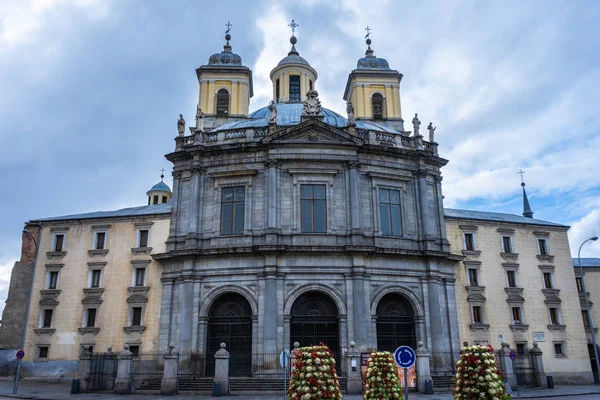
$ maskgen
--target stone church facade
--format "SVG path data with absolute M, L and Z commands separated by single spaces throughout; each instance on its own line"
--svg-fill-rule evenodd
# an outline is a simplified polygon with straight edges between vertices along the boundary
M 140 352 L 165 352 L 172 343 L 179 353 L 203 356 L 207 376 L 214 372 L 214 354 L 224 341 L 232 356 L 232 375 L 250 370 L 256 356 L 320 342 L 327 344 L 338 360 L 353 341 L 363 353 L 375 349 L 392 351 L 403 343 L 415 348 L 421 340 L 429 352 L 432 377 L 452 373 L 462 341 L 493 342 L 497 322 L 472 321 L 468 296 L 479 289 L 464 281 L 474 254 L 462 252 L 461 218 L 471 221 L 466 225 L 499 225 L 490 213 L 488 220 L 455 215 L 444 210 L 441 171 L 448 161 L 439 156 L 431 123 L 424 139 L 417 115 L 412 120 L 412 131 L 405 130 L 400 101 L 401 73 L 391 69 L 386 59 L 376 58 L 370 46 L 349 75 L 343 96 L 348 105 L 346 118 L 322 106 L 317 96 L 317 71 L 298 53 L 294 36 L 290 52 L 272 69 L 273 100 L 268 106 L 249 113 L 253 74 L 229 45 L 229 36 L 222 52 L 210 56 L 208 64 L 198 68 L 199 96 L 195 126 L 187 127 L 181 116 L 174 150 L 165 157 L 173 163 L 173 191 L 161 182 L 149 191 L 147 207 L 29 221 L 28 226 L 41 229 L 30 319 L 27 330 L 27 359 L 32 376 L 44 369 L 50 374 L 73 374 L 80 344 L 100 349 L 128 344 Z M 565 381 L 589 381 L 591 374 L 585 348 L 585 334 L 577 334 L 581 320 L 565 316 L 566 325 L 559 322 L 570 352 Z M 548 223 L 516 215 L 520 219 L 506 220 L 513 230 Z M 491 299 L 485 305 L 488 316 L 507 312 L 505 305 Z M 569 253 L 565 227 L 558 226 L 561 256 Z M 56 248 L 56 235 L 63 232 L 65 252 Z M 96 249 L 99 231 L 110 250 Z M 566 274 L 574 275 L 570 264 L 555 266 Z M 39 367 L 38 361 L 53 361 L 53 368 Z M 527 304 L 544 301 L 538 292 Z M 564 307 L 571 304 L 570 295 L 563 292 Z M 498 252 L 491 242 L 484 255 Z M 544 315 L 538 325 L 548 325 Z M 554 360 L 549 351 L 544 360 Z

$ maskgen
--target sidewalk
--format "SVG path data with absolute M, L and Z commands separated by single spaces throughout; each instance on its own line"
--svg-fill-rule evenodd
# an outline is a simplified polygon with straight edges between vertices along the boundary
M 91 399 L 96 400 L 123 400 L 128 398 L 127 396 L 104 393 L 90 393 L 71 395 L 69 384 L 51 384 L 43 383 L 21 382 L 17 398 L 31 399 L 60 400 L 76 399 L 81 400 Z M 515 391 L 512 398 L 529 398 L 562 397 L 576 395 L 597 394 L 600 398 L 600 385 L 575 385 L 573 386 L 557 386 L 553 389 L 531 389 L 521 390 L 519 396 Z M 186 395 L 172 396 L 148 395 L 132 395 L 128 397 L 137 400 L 205 400 L 212 399 L 211 396 Z M 448 393 L 429 395 L 410 393 L 409 398 L 416 400 L 452 400 L 452 395 Z M 277 396 L 253 395 L 232 396 L 220 397 L 224 400 L 251 400 L 274 399 L 283 399 L 282 395 Z M 0 385 L 0 398 L 12 398 L 13 381 L 1 380 Z M 361 400 L 363 396 L 357 395 L 344 395 L 344 400 Z

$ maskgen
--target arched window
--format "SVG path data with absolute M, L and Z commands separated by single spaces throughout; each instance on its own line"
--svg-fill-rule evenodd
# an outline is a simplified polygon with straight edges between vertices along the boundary
M 373 119 L 383 119 L 384 100 L 383 96 L 379 93 L 374 93 L 372 96 L 372 107 Z
M 229 113 L 229 92 L 225 89 L 219 89 L 217 93 L 217 98 L 216 111 L 217 115 L 228 115 Z

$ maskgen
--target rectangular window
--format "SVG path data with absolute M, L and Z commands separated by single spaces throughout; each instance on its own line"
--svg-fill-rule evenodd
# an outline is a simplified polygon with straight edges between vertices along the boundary
M 58 277 L 58 271 L 50 271 L 49 274 L 49 278 L 48 289 L 57 289 Z
M 381 231 L 383 235 L 398 236 L 402 236 L 400 205 L 400 190 L 383 189 L 379 189 L 379 203 L 380 209 Z
M 522 355 L 524 355 L 526 352 L 526 344 L 524 343 L 517 343 L 516 346 L 517 346 L 516 350 L 517 354 Z
M 539 255 L 548 255 L 547 239 L 539 238 L 538 241 Z
M 474 234 L 472 233 L 464 233 L 464 238 L 465 250 L 470 251 L 475 251 L 474 238 Z
M 154 205 L 158 204 L 159 197 L 158 195 L 154 195 L 153 198 L 153 203 Z
M 326 233 L 326 185 L 301 185 L 301 231 L 304 233 Z
M 53 310 L 49 309 L 47 309 L 43 311 L 43 315 L 42 328 L 50 328 L 52 325 Z
M 276 79 L 276 83 L 275 88 L 276 86 L 276 91 L 275 102 L 278 103 L 279 103 L 280 93 L 280 78 Z
M 162 201 L 163 205 L 165 203 L 167 203 L 168 199 L 167 201 L 167 196 L 162 196 Z
M 48 358 L 49 351 L 49 347 L 47 346 L 41 346 L 39 347 L 38 348 L 38 358 Z
M 289 75 L 289 102 L 292 103 L 298 103 L 301 101 L 300 88 L 300 76 L 298 75 Z
M 521 308 L 519 307 L 512 307 L 512 314 L 513 324 L 520 324 L 522 323 Z
M 133 357 L 139 357 L 139 346 L 137 345 L 130 345 L 129 350 L 133 353 Z
M 478 275 L 478 270 L 475 268 L 469 268 L 468 271 L 469 286 L 479 286 Z
M 142 308 L 140 307 L 132 307 L 132 321 L 131 326 L 141 326 L 142 310 Z
M 544 283 L 544 287 L 547 289 L 553 289 L 552 274 L 551 272 L 544 272 L 543 275 Z
M 138 235 L 138 247 L 148 247 L 149 243 L 149 230 L 147 229 L 140 229 Z
M 473 323 L 479 324 L 483 323 L 482 312 L 481 306 L 473 306 L 472 309 L 473 319 Z
M 557 308 L 549 308 L 550 320 L 550 321 L 552 325 L 556 325 L 560 324 L 560 322 L 559 313 Z
M 589 314 L 588 314 L 587 310 L 581 310 L 582 317 L 583 323 L 585 328 L 590 328 L 589 318 Z
M 87 310 L 87 314 L 86 327 L 95 327 L 96 319 L 96 311 L 98 311 L 94 308 L 90 308 L 88 309 Z
M 57 252 L 59 251 L 63 251 L 64 241 L 65 234 L 55 234 L 54 239 L 54 248 L 53 250 Z
M 309 79 L 309 90 L 313 90 L 313 83 L 312 79 Z
M 91 287 L 94 288 L 100 287 L 101 283 L 101 270 L 97 269 L 98 270 L 92 270 L 91 273 L 92 274 L 91 279 Z
M 96 240 L 95 249 L 100 250 L 104 249 L 105 247 L 106 232 L 96 232 L 95 237 L 96 235 Z
M 135 275 L 135 286 L 145 286 L 145 268 L 136 268 Z
M 583 282 L 581 277 L 576 277 L 576 281 L 577 289 L 579 292 L 583 292 Z
M 502 236 L 502 244 L 503 252 L 506 253 L 511 253 L 513 252 L 512 245 L 512 240 L 510 236 Z
M 564 343 L 554 343 L 554 348 L 555 356 L 565 356 L 565 354 Z
M 517 271 L 509 271 L 511 270 L 507 271 L 507 284 L 509 288 L 513 288 L 517 287 L 516 272 Z
M 245 192 L 245 187 L 241 186 L 241 187 L 222 188 L 221 211 L 221 234 L 224 235 L 243 234 L 244 226 Z

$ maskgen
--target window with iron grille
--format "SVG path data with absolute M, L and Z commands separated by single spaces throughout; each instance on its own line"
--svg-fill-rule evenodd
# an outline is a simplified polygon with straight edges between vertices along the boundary
M 242 186 L 238 187 L 230 187 L 222 189 L 221 208 L 221 234 L 224 235 L 243 234 L 244 229 L 245 197 L 245 187 Z
M 229 92 L 225 89 L 219 89 L 217 93 L 217 98 L 216 111 L 217 115 L 228 115 L 229 113 L 229 103 L 230 97 Z
M 306 184 L 301 186 L 301 231 L 304 233 L 326 233 L 326 185 L 318 185 Z
M 48 358 L 49 348 L 48 346 L 39 346 L 38 349 L 38 357 L 36 358 Z

